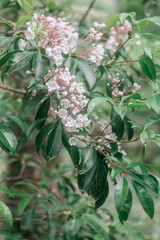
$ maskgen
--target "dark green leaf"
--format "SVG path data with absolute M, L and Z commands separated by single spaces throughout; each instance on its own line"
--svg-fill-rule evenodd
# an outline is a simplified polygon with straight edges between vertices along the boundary
M 16 153 L 15 152 L 15 151 L 17 144 L 17 140 L 15 135 L 14 134 L 7 126 L 0 124 L 0 141 L 9 149 L 12 154 Z
M 51 160 L 55 158 L 59 155 L 61 149 L 62 143 L 62 131 L 60 127 L 61 126 L 58 126 L 54 128 L 50 133 L 47 140 L 46 151 L 46 155 L 48 160 Z
M 38 154 L 42 146 L 43 142 L 45 138 L 51 130 L 53 128 L 54 124 L 54 122 L 52 122 L 48 124 L 43 127 L 39 132 L 35 140 L 35 147 Z
M 78 174 L 78 184 L 79 188 L 83 191 L 88 191 L 91 186 L 93 183 L 95 179 L 96 174 L 98 170 L 98 165 L 97 161 L 96 161 L 94 166 L 87 172 L 84 174 Z
M 37 113 L 35 117 L 35 120 L 41 118 L 47 117 L 50 105 L 50 97 L 48 97 L 40 106 L 38 109 Z M 43 126 L 45 122 L 45 121 L 41 122 L 37 127 L 37 129 L 41 129 Z
M 86 146 L 86 147 L 82 149 L 81 154 L 81 161 L 79 165 L 78 166 L 79 174 L 83 174 L 87 172 L 92 168 L 95 163 L 97 159 L 97 153 L 95 147 L 91 145 L 90 145 Z
M 127 107 L 123 107 L 119 108 L 118 107 L 114 107 L 114 109 L 121 118 L 123 120 L 125 116 L 127 111 Z
M 120 180 L 117 185 L 114 195 L 114 199 L 116 208 L 118 213 L 120 213 L 126 200 L 128 192 L 128 183 L 126 179 L 124 179 L 126 178 L 122 176 Z
M 19 126 L 21 130 L 25 133 L 26 129 L 23 122 L 18 118 L 14 116 L 8 114 L 4 114 L 4 113 L 2 114 L 11 120 Z
M 79 151 L 77 146 L 71 146 L 70 150 L 69 148 L 69 153 L 73 162 L 75 166 L 76 167 L 77 167 L 80 161 L 80 156 Z
M 37 105 L 41 100 L 45 97 L 46 93 L 42 93 L 38 95 L 32 98 L 32 99 L 26 106 L 24 110 L 24 114 L 27 116 Z
M 29 127 L 26 133 L 26 137 L 28 138 L 35 128 L 36 128 L 50 116 L 46 116 L 46 117 L 39 118 L 32 123 Z
M 133 187 L 140 202 L 144 210 L 148 216 L 152 219 L 154 215 L 154 203 L 152 198 L 151 197 L 151 196 L 146 188 L 142 185 L 137 182 L 133 181 L 132 180 Z
M 128 192 L 126 200 L 119 213 L 119 218 L 122 224 L 123 224 L 123 221 L 126 221 L 128 218 L 132 205 L 132 194 L 129 188 L 128 191 Z
M 88 117 L 91 117 L 91 115 L 96 107 L 101 103 L 105 101 L 106 101 L 106 97 L 98 97 L 91 99 L 88 105 L 87 110 Z
M 111 122 L 112 130 L 117 136 L 119 140 L 120 139 L 121 139 L 124 133 L 124 121 L 122 121 L 120 116 L 118 115 L 117 114 L 112 107 L 111 114 L 111 118 L 112 124 Z
M 10 52 L 6 54 L 0 58 L 0 68 L 6 63 L 11 56 L 11 55 L 15 53 L 15 50 L 14 52 Z M 18 52 L 17 50 L 16 52 Z
M 147 175 L 139 174 L 135 172 L 131 171 L 127 171 L 127 172 L 134 180 L 135 181 L 143 186 L 147 188 L 153 192 L 157 194 L 158 194 L 159 191 L 157 185 L 154 180 L 149 176 L 151 175 Z
M 139 57 L 139 62 L 141 66 L 142 70 L 147 76 L 148 77 L 153 81 L 157 80 L 156 79 L 156 69 L 154 64 L 150 57 L 147 55 L 143 55 Z
M 98 208 L 102 206 L 107 198 L 109 193 L 109 185 L 107 181 L 106 183 L 103 194 L 101 196 L 95 203 L 95 208 Z

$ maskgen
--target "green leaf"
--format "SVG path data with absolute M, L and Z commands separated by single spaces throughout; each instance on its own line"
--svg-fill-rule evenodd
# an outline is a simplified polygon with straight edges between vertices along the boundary
M 154 118 L 156 117 L 150 117 L 152 118 L 148 118 L 145 122 L 145 129 L 149 126 L 155 123 L 156 123 L 160 122 L 160 119 Z
M 152 138 L 148 139 L 148 140 L 154 143 L 159 147 L 160 147 L 160 138 Z
M 118 139 L 121 139 L 123 137 L 124 131 L 124 122 L 118 114 L 117 116 L 117 114 L 113 108 L 112 107 L 111 114 L 111 121 L 112 131 L 117 135 Z
M 132 124 L 128 118 L 126 116 L 125 121 L 126 127 L 128 138 L 128 140 L 131 140 L 133 138 L 134 134 L 134 129 Z
M 62 143 L 62 131 L 59 125 L 57 127 L 53 128 L 53 129 L 50 133 L 47 140 L 46 150 L 45 148 L 46 155 L 48 160 L 51 160 L 55 158 L 59 155 L 61 149 Z
M 116 14 L 112 16 L 109 20 L 107 25 L 107 29 L 109 32 L 110 28 L 112 28 L 117 22 L 118 20 L 119 22 L 120 14 Z
M 160 93 L 156 93 L 152 95 L 147 97 L 147 100 L 149 104 L 155 112 L 159 115 L 160 115 Z
M 88 191 L 91 186 L 93 183 L 95 179 L 95 178 L 98 168 L 97 169 L 98 165 L 97 161 L 96 161 L 94 166 L 87 172 L 84 174 L 78 174 L 78 184 L 79 188 L 83 191 Z
M 84 219 L 87 219 L 87 223 L 88 221 L 90 222 L 94 225 L 101 229 L 106 233 L 109 233 L 109 230 L 107 226 L 105 221 L 102 219 L 96 216 L 96 215 L 86 213 L 82 215 L 86 218 Z
M 13 54 L 16 52 L 20 52 L 18 51 L 12 51 L 14 52 L 10 52 L 4 55 L 0 58 L 0 68 L 5 64 L 12 55 Z
M 12 230 L 13 224 L 13 217 L 11 212 L 9 208 L 1 201 L 0 202 L 0 214 L 4 219 L 7 224 L 10 231 Z
M 107 198 L 109 193 L 109 185 L 107 181 L 106 183 L 103 194 L 101 196 L 95 203 L 95 208 L 98 208 L 102 206 Z
M 125 116 L 127 111 L 127 107 L 123 107 L 119 108 L 120 107 L 114 107 L 114 109 L 121 118 L 123 120 Z
M 50 97 L 48 97 L 40 106 L 35 117 L 35 121 L 36 120 L 40 118 L 47 117 L 50 105 Z M 37 128 L 40 129 L 42 128 L 45 122 L 44 120 L 43 122 L 40 122 L 42 123 L 38 125 Z
M 24 115 L 26 115 L 27 116 L 37 105 L 41 100 L 45 97 L 46 93 L 43 93 L 39 94 L 37 96 L 33 97 L 31 101 L 27 104 L 24 110 Z
M 153 62 L 149 56 L 144 54 L 145 55 L 140 56 L 139 59 L 139 63 L 143 72 L 144 72 L 144 74 L 154 82 L 155 82 L 156 78 L 156 70 L 155 66 Z
M 115 168 L 112 168 L 111 175 L 111 180 L 114 181 L 115 177 L 123 170 L 117 167 L 113 167 Z
M 12 55 L 9 59 L 5 69 L 5 73 L 10 73 L 18 70 L 29 64 L 34 54 L 34 52 L 26 51 L 22 51 L 24 52 L 20 52 L 12 54 Z
M 52 122 L 46 125 L 41 129 L 36 137 L 35 142 L 35 147 L 38 154 L 42 146 L 43 142 L 45 138 L 51 130 L 53 128 L 54 124 L 54 122 Z
M 111 103 L 112 105 L 113 103 L 113 102 L 112 98 L 108 97 L 96 97 L 94 98 L 89 101 L 89 103 L 87 108 L 87 112 L 89 119 L 91 116 L 91 115 L 97 106 L 101 103 L 105 101 L 107 101 Z
M 102 195 L 103 194 L 107 184 L 108 184 L 107 179 L 107 170 L 103 161 L 99 157 L 98 160 L 99 165 L 97 173 L 95 177 L 95 179 L 91 187 L 88 192 L 89 196 L 90 194 L 94 200 L 98 200 Z
M 40 118 L 39 118 L 34 121 L 29 127 L 26 133 L 26 137 L 29 138 L 30 134 L 32 133 L 35 128 L 36 128 L 43 122 L 48 118 L 50 117 L 48 116 Z
M 18 19 L 16 26 L 18 26 L 30 20 L 31 18 L 31 16 L 25 15 L 24 16 L 20 16 Z
M 153 192 L 157 194 L 158 194 L 159 190 L 156 183 L 155 182 L 151 177 L 152 176 L 148 175 L 139 174 L 135 172 L 131 171 L 127 171 L 127 172 L 134 180 L 135 181 L 140 184 L 146 188 L 147 188 Z
M 34 209 L 32 208 L 30 209 L 28 209 L 23 215 L 21 221 L 21 228 L 23 229 L 27 229 L 31 228 L 33 222 L 34 214 Z
M 9 149 L 12 154 L 16 153 L 15 152 L 15 151 L 17 144 L 17 140 L 15 135 L 14 134 L 7 126 L 3 125 L 0 122 L 0 141 Z
M 32 199 L 32 197 L 27 197 L 23 198 L 20 202 L 19 200 L 18 207 L 18 212 L 19 214 L 23 212 L 27 206 L 28 206 Z
M 21 130 L 25 133 L 26 130 L 24 125 L 22 121 L 18 118 L 14 116 L 7 114 L 2 113 L 2 114 L 11 120 L 19 126 Z
M 160 166 L 156 166 L 151 164 L 147 164 L 147 166 L 153 169 L 156 173 L 160 175 Z
M 126 18 L 131 17 L 131 18 L 135 18 L 136 14 L 136 12 L 132 12 L 128 13 L 121 13 L 120 16 L 120 22 L 123 24 L 126 19 Z
M 0 43 L 0 49 L 4 48 L 15 40 L 16 38 L 12 36 L 13 37 L 5 37 Z
M 47 64 L 46 60 L 43 59 L 42 56 L 41 52 L 39 51 L 35 53 L 33 59 L 33 71 L 35 75 L 36 78 L 44 79 L 42 78 L 45 76 L 47 69 Z
M 126 200 L 128 192 L 128 183 L 125 177 L 123 175 L 117 185 L 114 195 L 114 199 L 116 208 L 118 213 L 120 213 L 120 211 L 121 211 L 124 204 Z
M 69 153 L 73 162 L 75 166 L 76 167 L 77 167 L 80 161 L 80 157 L 78 147 L 76 146 L 71 146 L 70 150 L 69 148 Z
M 83 74 L 88 83 L 90 89 L 92 89 L 94 86 L 96 82 L 96 78 L 95 74 L 93 70 L 89 65 L 88 63 L 76 60 L 75 61 L 77 64 L 79 68 Z
M 126 200 L 124 203 L 124 204 L 121 209 L 119 213 L 119 218 L 122 224 L 123 224 L 123 221 L 126 221 L 128 218 L 132 205 L 132 194 L 129 188 L 128 191 L 128 192 Z
M 97 153 L 95 147 L 91 145 L 90 145 L 86 146 L 86 147 L 82 149 L 81 154 L 81 161 L 79 165 L 78 166 L 79 174 L 83 174 L 87 172 L 92 168 L 95 163 L 97 159 Z
M 1 231 L 0 229 L 0 235 L 4 236 L 10 239 L 15 240 L 14 236 L 9 233 L 5 231 Z
M 78 232 L 80 228 L 82 225 L 82 220 L 80 216 L 78 215 L 72 217 L 67 221 L 66 226 L 66 228 L 69 235 L 71 237 L 75 236 Z
M 10 197 L 14 197 L 15 196 L 13 192 L 9 190 L 6 186 L 0 186 L 0 192 L 1 192 L 10 196 Z
M 134 181 L 132 181 L 132 184 L 136 194 L 144 210 L 148 216 L 152 219 L 154 215 L 154 203 L 152 198 L 151 197 L 151 196 L 146 188 L 142 185 Z
M 126 169 L 132 169 L 133 168 L 136 172 L 137 173 L 141 174 L 148 175 L 148 169 L 146 165 L 147 164 L 145 164 L 142 162 L 132 162 L 128 164 L 127 165 L 125 168 Z

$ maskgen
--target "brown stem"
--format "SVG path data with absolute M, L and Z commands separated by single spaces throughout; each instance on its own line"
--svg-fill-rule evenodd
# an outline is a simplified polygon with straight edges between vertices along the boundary
M 80 27 L 88 15 L 94 4 L 95 4 L 96 0 L 92 0 L 87 10 L 79 22 L 79 25 Z
M 125 60 L 123 61 L 113 62 L 108 65 L 112 65 L 122 63 L 129 63 L 138 62 L 138 60 Z
M 115 167 L 119 167 L 110 159 L 108 159 L 111 164 Z M 98 147 L 97 148 L 105 157 L 109 157 Z
M 5 86 L 0 84 L 0 88 L 4 90 L 8 90 L 8 91 L 17 93 L 23 95 L 25 94 L 25 91 L 24 90 L 20 90 L 8 87 L 9 86 Z
M 108 60 L 103 63 L 103 66 L 105 66 L 113 57 L 122 47 L 126 44 L 131 37 L 132 33 L 133 32 L 128 32 L 128 37 L 126 41 L 122 43 L 116 51 L 110 56 Z

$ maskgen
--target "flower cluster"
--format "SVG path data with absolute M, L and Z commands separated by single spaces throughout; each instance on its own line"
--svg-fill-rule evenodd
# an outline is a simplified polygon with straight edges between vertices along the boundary
M 113 98 L 125 96 L 123 95 L 130 93 L 134 93 L 140 89 L 142 87 L 136 83 L 133 84 L 132 88 L 128 89 L 124 84 L 124 78 L 122 78 L 121 80 L 119 72 L 118 74 L 117 72 L 116 77 L 114 77 L 112 78 L 110 74 L 108 77 L 108 78 L 110 82 L 107 83 L 107 87 L 109 87 L 111 91 L 112 95 Z M 119 90 L 120 89 L 122 90 Z
M 122 41 L 122 38 L 132 30 L 132 26 L 130 22 L 127 20 L 125 20 L 123 25 L 121 26 L 120 27 L 120 22 L 118 21 L 115 26 L 116 27 L 112 27 L 109 33 L 109 37 L 105 45 L 105 49 L 110 50 L 114 52 L 119 45 Z
M 27 24 L 28 26 L 27 31 L 25 34 L 27 40 L 34 39 L 38 40 L 38 45 L 41 47 L 45 48 L 46 52 L 46 54 L 54 59 L 56 65 L 58 66 L 62 64 L 63 57 L 62 54 L 66 54 L 73 50 L 77 42 L 78 37 L 78 33 L 74 31 L 76 30 L 70 25 L 69 26 L 69 22 L 66 22 L 64 18 L 63 19 L 61 18 L 47 17 L 43 15 L 39 17 L 36 13 L 33 17 L 33 22 L 28 22 Z
M 65 126 L 67 131 L 70 132 L 76 132 L 78 133 L 80 128 L 81 129 L 86 128 L 90 122 L 90 121 L 87 116 L 87 114 L 84 115 L 80 113 L 86 106 L 88 102 L 88 100 L 85 95 L 84 96 L 85 91 L 83 87 L 83 83 L 78 83 L 74 81 L 75 77 L 74 75 L 71 75 L 68 68 L 63 69 L 61 68 L 62 69 L 57 69 L 55 72 L 55 76 L 50 79 L 46 84 L 48 86 L 48 90 L 49 92 L 53 92 L 55 93 L 59 103 L 58 106 L 57 110 L 54 110 L 54 113 L 58 115 L 61 119 L 62 122 Z M 72 140 L 70 145 L 74 145 Z

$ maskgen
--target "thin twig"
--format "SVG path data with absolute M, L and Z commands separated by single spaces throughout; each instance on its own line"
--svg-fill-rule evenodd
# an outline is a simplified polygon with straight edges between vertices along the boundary
M 131 37 L 132 33 L 133 32 L 128 32 L 128 36 L 127 40 L 122 43 L 119 47 L 109 58 L 109 59 L 104 62 L 103 65 L 104 66 L 108 63 L 119 50 L 128 42 Z
M 111 65 L 123 63 L 131 63 L 138 62 L 138 60 L 122 60 L 124 61 L 113 62 L 108 65 Z
M 79 20 L 79 25 L 80 27 L 88 15 L 94 4 L 95 4 L 96 0 L 92 0 L 87 10 L 80 21 Z
M 4 90 L 9 90 L 7 91 L 13 92 L 24 95 L 25 93 L 25 91 L 24 90 L 20 90 L 8 87 L 9 86 L 5 86 L 0 84 L 0 88 Z

